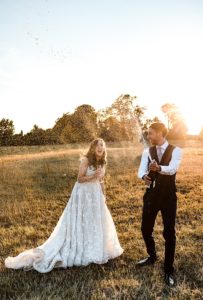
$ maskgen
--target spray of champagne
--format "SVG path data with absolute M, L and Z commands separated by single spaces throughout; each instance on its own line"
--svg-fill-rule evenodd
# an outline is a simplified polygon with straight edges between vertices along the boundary
M 142 124 L 140 119 L 137 115 L 136 117 L 137 129 L 139 139 L 142 144 L 143 144 L 144 148 L 145 149 L 151 146 L 149 140 L 147 136 L 147 133 L 142 130 Z M 154 187 L 155 184 L 156 172 L 150 170 L 147 175 L 151 178 L 152 182 L 152 184 L 150 184 Z M 156 161 L 156 160 L 151 158 L 150 152 L 149 154 L 149 158 L 151 163 L 157 162 Z

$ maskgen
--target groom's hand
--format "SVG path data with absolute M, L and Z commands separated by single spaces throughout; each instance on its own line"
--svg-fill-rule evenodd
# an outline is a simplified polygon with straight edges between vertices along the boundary
M 143 179 L 145 183 L 145 185 L 149 186 L 151 183 L 152 182 L 150 177 L 147 175 L 146 174 L 143 178 Z
M 158 162 L 152 162 L 151 164 L 150 162 L 149 169 L 150 171 L 159 172 L 161 171 L 161 167 L 156 163 Z

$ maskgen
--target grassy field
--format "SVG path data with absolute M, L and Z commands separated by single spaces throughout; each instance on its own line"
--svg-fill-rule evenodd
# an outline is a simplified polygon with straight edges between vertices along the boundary
M 140 230 L 142 207 L 142 197 L 145 188 L 143 184 L 137 177 L 137 171 L 140 161 L 141 147 L 133 144 L 121 145 L 108 145 L 108 165 L 106 177 L 107 203 L 115 222 L 121 244 L 125 250 L 122 256 L 103 265 L 90 265 L 86 267 L 76 267 L 64 269 L 54 269 L 51 273 L 41 274 L 35 271 L 9 270 L 4 268 L 4 259 L 8 256 L 13 256 L 26 249 L 32 248 L 41 244 L 48 238 L 66 205 L 77 176 L 79 157 L 85 148 L 85 145 L 75 147 L 71 146 L 29 147 L 19 147 L 1 148 L 0 155 L 0 293 L 0 299 L 103 299 L 185 299 L 203 299 L 203 224 L 202 220 L 203 210 L 203 178 L 202 174 L 203 166 L 203 144 L 196 142 L 183 145 L 184 158 L 177 177 L 178 194 L 177 239 L 176 257 L 175 266 L 177 273 L 178 286 L 173 289 L 167 288 L 163 282 L 163 267 L 164 241 L 162 235 L 162 221 L 159 214 L 155 228 L 155 237 L 159 261 L 152 267 L 147 267 L 141 270 L 136 267 L 136 262 L 141 258 L 145 257 L 146 253 Z

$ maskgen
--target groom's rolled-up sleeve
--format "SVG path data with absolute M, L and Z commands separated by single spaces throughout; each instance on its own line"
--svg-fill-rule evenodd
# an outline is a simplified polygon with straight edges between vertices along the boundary
M 138 172 L 138 178 L 143 179 L 143 176 L 147 174 L 148 172 L 148 160 L 149 150 L 147 149 L 145 149 L 142 154 L 140 165 Z
M 177 147 L 173 150 L 172 155 L 172 157 L 170 162 L 168 166 L 164 166 L 160 165 L 161 169 L 161 171 L 159 173 L 163 175 L 174 175 L 177 171 L 180 165 L 180 164 L 182 157 L 182 150 L 178 147 Z

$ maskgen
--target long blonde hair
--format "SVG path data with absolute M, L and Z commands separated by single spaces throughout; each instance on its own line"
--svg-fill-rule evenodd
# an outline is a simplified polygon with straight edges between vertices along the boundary
M 107 156 L 106 147 L 104 147 L 104 152 L 101 158 L 97 161 L 95 153 L 96 146 L 97 146 L 99 141 L 101 141 L 105 144 L 104 140 L 101 138 L 95 138 L 90 144 L 90 146 L 86 154 L 85 153 L 85 157 L 87 157 L 89 166 L 93 166 L 95 168 L 100 165 L 101 166 L 103 167 L 106 163 L 107 165 Z

